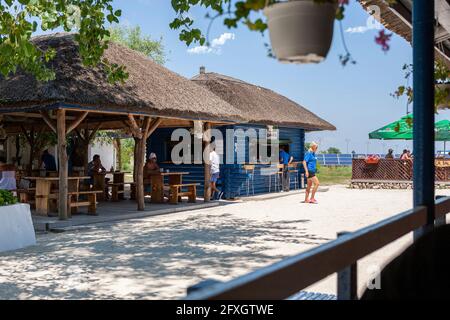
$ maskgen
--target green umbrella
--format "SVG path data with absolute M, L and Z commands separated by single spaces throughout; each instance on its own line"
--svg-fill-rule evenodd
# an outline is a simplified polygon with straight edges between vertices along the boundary
M 394 140 L 413 140 L 412 114 L 407 116 L 403 117 L 399 120 L 385 126 L 369 134 L 369 139 Z M 442 120 L 435 123 L 435 141 L 450 141 L 450 120 Z
M 436 121 L 435 128 L 436 135 L 435 140 L 438 141 L 450 141 L 450 121 L 448 120 L 442 120 L 437 122 Z
M 391 140 L 411 140 L 413 137 L 412 131 L 412 127 L 413 115 L 408 115 L 403 117 L 399 120 L 391 123 L 381 128 L 370 133 L 369 136 L 370 139 Z

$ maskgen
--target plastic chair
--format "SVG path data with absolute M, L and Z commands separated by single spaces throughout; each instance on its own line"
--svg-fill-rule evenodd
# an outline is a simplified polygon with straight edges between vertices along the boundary
M 291 163 L 288 167 L 288 173 L 290 177 L 293 175 L 294 175 L 294 190 L 297 190 L 299 186 L 299 176 L 298 163 Z
M 252 193 L 254 196 L 254 177 L 255 165 L 244 165 L 243 167 L 246 173 L 246 182 L 247 192 L 247 196 L 249 196 L 250 192 L 250 184 L 252 189 Z

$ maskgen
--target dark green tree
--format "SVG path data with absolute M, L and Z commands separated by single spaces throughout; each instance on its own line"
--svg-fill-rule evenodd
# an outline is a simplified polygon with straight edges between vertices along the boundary
M 144 54 L 152 59 L 156 62 L 163 65 L 166 61 L 166 55 L 164 47 L 162 37 L 158 40 L 153 40 L 150 36 L 142 34 L 141 28 L 139 26 L 133 27 L 126 27 L 118 25 L 113 27 L 109 28 L 110 35 L 109 40 L 118 43 L 140 52 Z

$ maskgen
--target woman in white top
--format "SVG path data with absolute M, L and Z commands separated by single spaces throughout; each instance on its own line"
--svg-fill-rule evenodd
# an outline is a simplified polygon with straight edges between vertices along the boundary
M 17 189 L 16 182 L 16 171 L 15 166 L 11 165 L 7 165 L 6 162 L 4 158 L 0 158 L 0 170 L 1 174 L 0 183 L 0 190 L 15 190 Z
M 215 149 L 215 145 L 211 144 L 211 148 L 212 150 L 210 153 L 210 168 L 211 178 L 210 182 L 212 193 L 211 195 L 214 200 L 215 195 L 217 200 L 220 200 L 223 195 L 223 192 L 217 189 L 216 183 L 220 177 L 220 158 L 218 154 L 216 153 Z

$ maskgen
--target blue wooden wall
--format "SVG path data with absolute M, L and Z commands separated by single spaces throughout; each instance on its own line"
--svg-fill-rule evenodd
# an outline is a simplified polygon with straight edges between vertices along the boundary
M 200 164 L 188 164 L 176 165 L 166 162 L 171 160 L 167 156 L 167 144 L 174 129 L 168 128 L 163 128 L 155 131 L 147 143 L 147 154 L 153 152 L 157 154 L 160 166 L 166 170 L 175 171 L 186 171 L 191 173 L 183 177 L 183 182 L 188 183 L 194 182 L 202 184 L 198 191 L 199 195 L 203 196 L 204 172 L 204 167 Z M 223 164 L 221 167 L 221 178 L 218 184 L 220 189 L 224 190 L 226 198 L 232 198 L 247 195 L 247 180 L 248 176 L 241 164 Z M 289 151 L 296 161 L 302 161 L 304 156 L 304 147 L 305 135 L 303 129 L 283 127 L 279 129 L 279 140 L 290 140 Z M 273 176 L 270 178 L 268 174 L 271 170 L 268 165 L 256 165 L 253 184 L 255 194 L 269 193 L 269 178 L 272 179 L 272 188 L 271 192 L 275 192 Z M 225 130 L 228 128 L 241 129 L 245 130 L 249 128 L 254 128 L 257 132 L 266 126 L 250 125 L 236 125 L 234 126 L 226 126 L 219 128 L 223 133 L 224 139 L 226 139 Z M 245 144 L 246 161 L 248 161 L 249 145 L 241 138 L 236 138 L 236 143 L 240 145 Z M 291 188 L 294 188 L 294 180 L 291 176 Z M 226 157 L 226 143 L 224 146 L 224 157 Z M 300 182 L 300 176 L 298 180 Z

